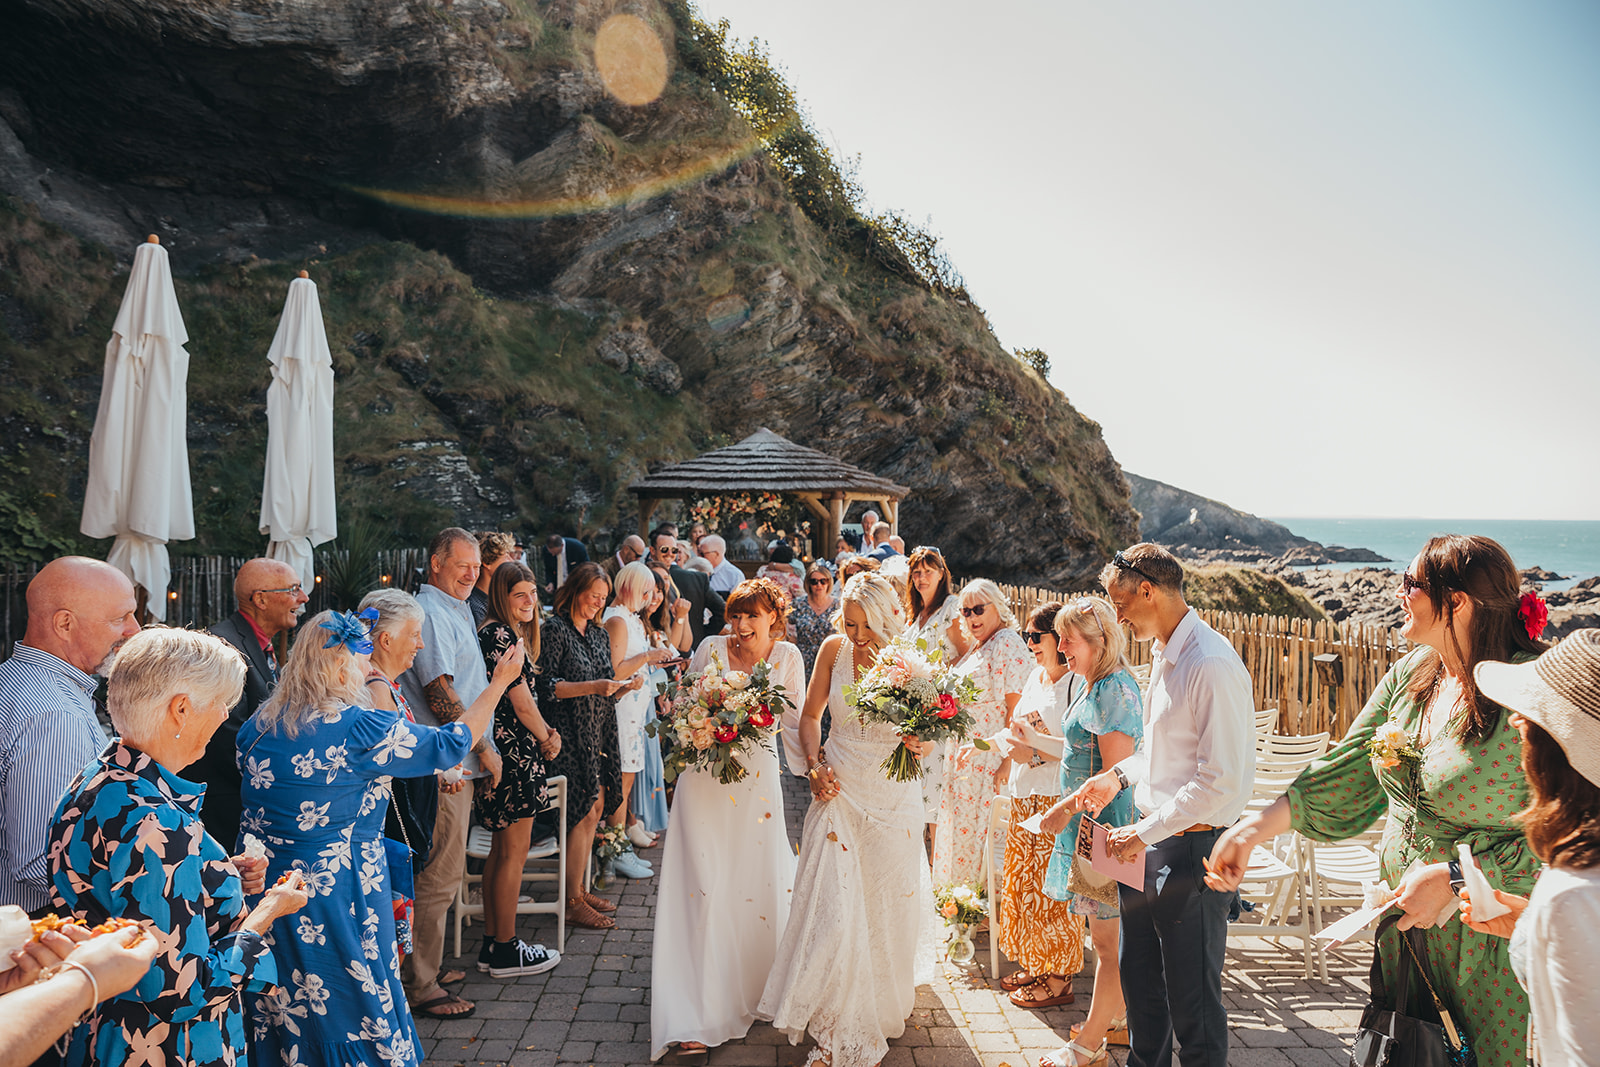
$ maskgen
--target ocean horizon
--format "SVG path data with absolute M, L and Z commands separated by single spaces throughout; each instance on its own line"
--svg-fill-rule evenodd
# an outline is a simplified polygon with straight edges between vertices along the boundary
M 1368 565 L 1400 570 L 1414 557 L 1428 537 L 1447 532 L 1491 537 L 1508 550 L 1519 569 L 1538 567 L 1563 575 L 1563 581 L 1547 583 L 1546 589 L 1562 589 L 1578 580 L 1600 574 L 1600 521 L 1572 520 L 1543 520 L 1295 517 L 1272 517 L 1297 535 L 1327 545 L 1367 548 L 1390 559 L 1387 563 L 1332 565 L 1339 570 Z

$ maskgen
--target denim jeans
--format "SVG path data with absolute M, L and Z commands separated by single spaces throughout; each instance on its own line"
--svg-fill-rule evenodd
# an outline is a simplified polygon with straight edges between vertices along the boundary
M 1175 1036 L 1179 1046 L 1178 1058 L 1183 1067 L 1226 1067 L 1229 1037 L 1226 1011 L 1221 998 L 1221 973 L 1225 956 L 1228 914 L 1237 894 L 1205 888 L 1202 859 L 1208 856 L 1221 830 L 1176 835 L 1149 848 L 1143 892 L 1119 884 L 1121 919 L 1120 965 L 1130 1033 L 1129 1067 L 1167 1067 L 1171 1061 Z

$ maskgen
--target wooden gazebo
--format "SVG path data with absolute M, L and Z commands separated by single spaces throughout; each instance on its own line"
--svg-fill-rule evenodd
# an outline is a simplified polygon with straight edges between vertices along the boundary
M 796 444 L 764 427 L 734 445 L 701 454 L 695 458 L 659 469 L 628 486 L 639 497 L 640 535 L 645 537 L 653 511 L 661 499 L 688 498 L 758 492 L 786 493 L 795 496 L 822 522 L 822 539 L 814 542 L 820 555 L 830 556 L 849 504 L 861 500 L 877 503 L 892 531 L 898 532 L 898 504 L 911 490 L 820 451 Z

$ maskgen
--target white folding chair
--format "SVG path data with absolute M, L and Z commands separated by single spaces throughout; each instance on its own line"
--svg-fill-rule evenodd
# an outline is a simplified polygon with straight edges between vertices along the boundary
M 991 975 L 997 979 L 999 962 L 998 938 L 1000 917 L 999 910 L 999 893 L 1003 888 L 1006 837 L 1011 815 L 1011 800 L 1010 796 L 996 795 L 991 802 L 989 824 L 986 836 L 985 863 L 986 888 L 990 919 L 989 928 L 989 952 Z
M 556 916 L 558 931 L 556 951 L 565 952 L 567 833 L 567 781 L 564 775 L 547 778 L 550 800 L 545 810 L 556 810 L 558 819 L 555 843 L 534 842 L 524 861 L 523 881 L 528 882 L 555 881 L 555 897 L 550 900 L 529 899 L 518 903 L 517 915 L 550 913 Z M 471 873 L 467 864 L 454 901 L 454 956 L 461 957 L 462 927 L 484 911 L 481 894 L 473 901 L 472 886 L 481 884 L 483 875 Z M 481 826 L 472 826 L 469 831 L 466 853 L 469 859 L 487 860 L 492 846 L 492 833 Z
M 1363 884 L 1382 880 L 1381 865 L 1377 851 L 1387 819 L 1385 814 L 1367 831 L 1340 843 L 1321 843 L 1303 839 L 1304 863 L 1312 905 L 1314 923 L 1319 930 L 1324 927 L 1323 909 L 1330 907 L 1358 908 L 1364 905 Z M 1346 941 L 1371 939 L 1370 927 L 1350 937 Z M 1325 953 L 1327 948 L 1319 943 L 1319 951 Z M 1320 965 L 1326 973 L 1325 957 Z
M 1259 709 L 1256 713 L 1256 727 L 1257 735 L 1261 736 L 1273 734 L 1280 716 L 1279 709 L 1275 706 Z

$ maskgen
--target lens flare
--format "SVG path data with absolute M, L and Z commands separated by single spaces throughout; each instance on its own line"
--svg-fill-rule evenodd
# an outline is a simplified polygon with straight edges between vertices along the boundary
M 347 186 L 348 191 L 396 207 L 423 213 L 484 219 L 527 220 L 572 216 L 632 205 L 684 188 L 720 172 L 761 151 L 764 146 L 759 138 L 752 136 L 726 149 L 682 163 L 663 172 L 584 196 L 519 199 L 504 199 L 403 191 L 364 186 Z
M 621 103 L 631 106 L 642 106 L 654 102 L 665 88 L 667 77 L 667 59 L 660 40 L 643 19 L 631 14 L 617 14 L 606 19 L 595 36 L 594 57 L 599 76 L 607 91 Z

